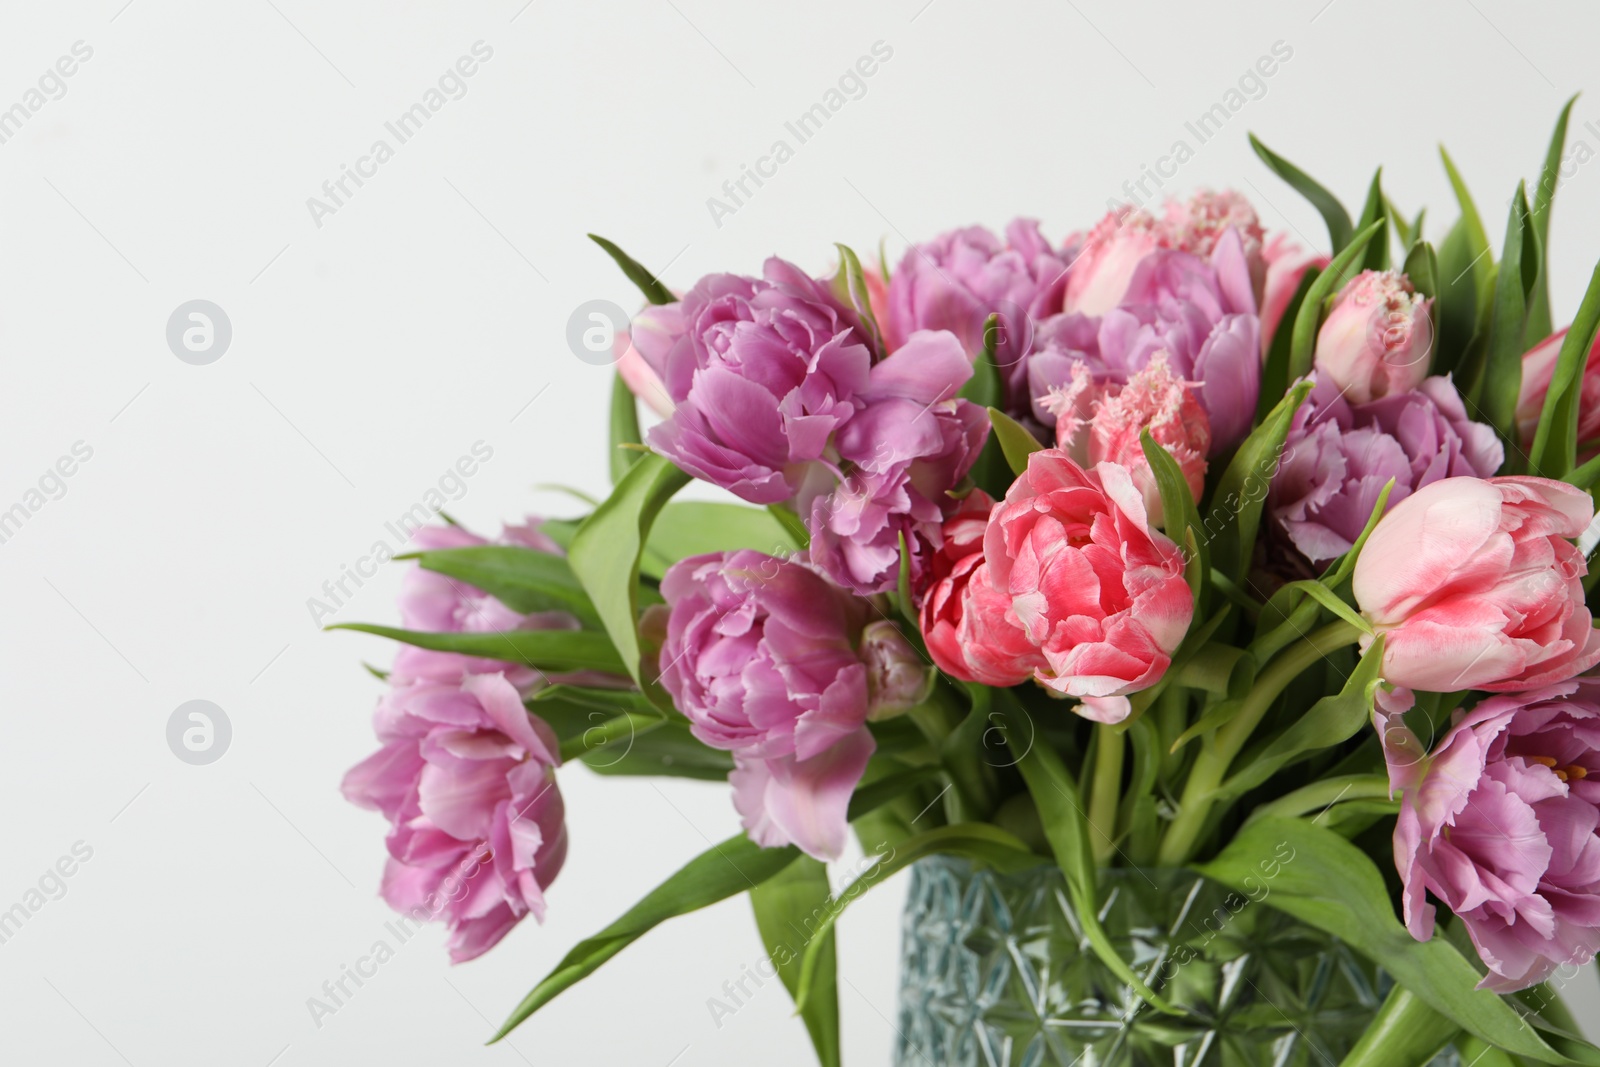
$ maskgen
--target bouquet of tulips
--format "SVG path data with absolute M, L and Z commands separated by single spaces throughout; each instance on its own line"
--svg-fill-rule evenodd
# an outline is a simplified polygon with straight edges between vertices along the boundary
M 661 922 L 743 892 L 825 1064 L 839 1062 L 833 921 L 858 895 L 921 858 L 947 853 L 1000 872 L 1059 865 L 1082 944 L 1152 1013 L 1181 1012 L 1149 963 L 1123 958 L 1101 924 L 1105 868 L 1185 868 L 1246 894 L 1276 855 L 1269 906 L 1332 936 L 1393 980 L 1352 1063 L 1419 1064 L 1452 1041 L 1509 1063 L 1600 1063 L 1560 1005 L 1557 987 L 1600 949 L 1600 645 L 1593 621 L 1594 484 L 1600 471 L 1600 268 L 1569 327 L 1553 331 L 1545 254 L 1570 102 L 1535 187 L 1515 190 L 1499 247 L 1447 155 L 1460 216 L 1436 244 L 1372 182 L 1356 220 L 1330 191 L 1252 138 L 1260 158 L 1326 219 L 1328 256 L 1267 232 L 1241 195 L 1214 191 L 1159 205 L 1125 204 L 1056 245 L 1032 221 L 955 230 L 877 264 L 840 245 L 830 277 L 772 257 L 757 275 L 713 274 L 676 293 L 610 242 L 595 238 L 649 302 L 616 339 L 609 496 L 580 518 L 527 520 L 486 539 L 451 523 L 417 530 L 396 627 L 350 626 L 402 642 L 374 719 L 383 747 L 346 776 L 344 794 L 390 822 L 383 898 L 409 917 L 446 922 L 452 960 L 478 957 L 544 902 L 568 850 L 558 778 L 576 761 L 599 773 L 724 779 L 745 831 L 691 860 L 613 924 L 577 946 L 510 1014 L 501 1036 Z M 868 856 L 856 879 L 831 893 L 826 869 L 855 830 Z M 691 478 L 725 489 L 737 502 L 673 501 Z

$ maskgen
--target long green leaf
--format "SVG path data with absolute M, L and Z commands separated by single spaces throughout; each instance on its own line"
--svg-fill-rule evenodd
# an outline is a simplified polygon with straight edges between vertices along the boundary
M 425 551 L 399 558 L 415 558 L 422 568 L 456 579 L 489 594 L 514 611 L 524 614 L 549 611 L 567 611 L 586 621 L 599 622 L 593 605 L 574 575 L 567 561 L 559 556 L 520 546 L 485 545 Z
M 857 254 L 848 246 L 836 242 L 835 246 L 840 255 L 840 267 L 832 281 L 833 291 L 843 304 L 852 308 L 860 319 L 862 326 L 872 343 L 874 353 L 881 353 L 885 351 L 882 335 L 871 304 L 862 266 Z
M 657 561 L 669 564 L 688 557 L 705 553 L 750 549 L 777 556 L 786 555 L 801 547 L 788 525 L 781 521 L 776 510 L 720 502 L 676 501 L 664 506 L 651 527 L 647 544 L 650 555 Z
M 562 992 L 583 979 L 661 922 L 695 911 L 755 887 L 787 867 L 800 853 L 796 847 L 761 848 L 741 833 L 700 854 L 650 892 L 610 926 L 575 946 L 547 977 L 540 981 L 515 1009 L 489 1042 L 496 1042 Z M 850 804 L 849 817 L 854 821 L 926 778 L 915 772 L 878 781 L 857 791 Z
M 1440 156 L 1461 211 L 1461 223 L 1464 227 L 1468 250 L 1472 255 L 1471 267 L 1479 304 L 1487 303 L 1492 286 L 1491 270 L 1494 261 L 1487 254 L 1490 249 L 1487 233 L 1475 203 L 1458 169 L 1446 149 L 1440 145 Z
M 331 624 L 328 628 L 368 633 L 426 649 L 523 664 L 552 672 L 594 670 L 622 674 L 625 668 L 610 640 L 603 634 L 587 631 L 541 630 L 513 630 L 494 632 L 431 633 L 362 623 Z
M 1280 464 L 1284 445 L 1296 412 L 1312 388 L 1312 382 L 1302 381 L 1291 388 L 1239 447 L 1213 493 L 1211 507 L 1203 521 L 1205 533 L 1202 543 L 1212 541 L 1211 564 L 1226 577 L 1239 581 L 1247 571 L 1258 531 L 1269 484 Z
M 1388 223 L 1381 217 L 1358 233 L 1317 278 L 1310 288 L 1294 320 L 1288 369 L 1290 381 L 1311 373 L 1324 302 L 1358 273 L 1357 266 L 1365 248 Z
M 1186 560 L 1185 575 L 1194 597 L 1195 613 L 1203 617 L 1207 601 L 1206 577 L 1210 571 L 1209 551 L 1205 531 L 1201 523 L 1192 493 L 1178 463 L 1165 448 L 1156 442 L 1147 428 L 1141 431 L 1141 446 L 1156 482 L 1163 507 L 1163 528 L 1168 537 L 1187 553 L 1189 544 L 1194 544 L 1193 556 Z
M 1108 968 L 1152 1006 L 1165 1013 L 1176 1013 L 1174 1008 L 1156 994 L 1116 950 L 1099 919 L 1097 869 L 1087 819 L 1079 802 L 1078 785 L 1051 746 L 1037 742 L 1030 724 L 1020 721 L 1026 714 L 1008 690 L 997 690 L 994 697 L 1006 724 L 1005 735 L 1038 813 L 1051 849 L 1067 883 L 1068 896 L 1075 915 L 1092 950 Z
M 672 303 L 677 299 L 666 286 L 613 242 L 594 234 L 589 234 L 590 239 L 602 248 L 617 264 L 630 281 L 634 283 L 649 302 L 658 305 Z
M 1265 879 L 1270 887 L 1269 905 L 1337 937 L 1379 965 L 1431 1007 L 1481 1039 L 1517 1055 L 1552 1064 L 1600 1064 L 1600 1050 L 1578 1042 L 1563 1042 L 1560 1052 L 1539 1036 L 1505 1000 L 1491 992 L 1475 989 L 1480 972 L 1440 935 L 1425 943 L 1414 940 L 1396 916 L 1380 871 L 1363 851 L 1334 832 L 1302 819 L 1268 818 L 1244 826 L 1218 858 L 1197 867 L 1206 877 L 1240 891 Z
M 924 857 L 939 854 L 957 855 L 1002 871 L 1017 871 L 1039 866 L 1042 858 L 1028 850 L 1023 842 L 1005 830 L 985 823 L 960 823 L 927 831 L 899 844 L 883 855 L 834 897 L 829 898 L 822 909 L 811 940 L 807 947 L 801 971 L 799 1004 L 807 1005 L 816 991 L 828 948 L 816 935 L 827 933 L 852 902 L 894 874 Z
M 1546 477 L 1561 478 L 1571 471 L 1576 459 L 1578 421 L 1582 379 L 1589 356 L 1600 328 L 1600 264 L 1596 264 L 1577 314 L 1562 343 L 1551 382 L 1546 395 L 1530 453 L 1532 473 Z
M 1493 425 L 1507 445 L 1507 456 L 1516 460 L 1512 471 L 1520 471 L 1522 456 L 1516 423 L 1516 405 L 1521 378 L 1521 363 L 1528 297 L 1538 274 L 1539 252 L 1524 188 L 1520 183 L 1508 217 L 1504 246 L 1493 297 L 1493 313 L 1482 375 L 1477 377 L 1476 402 L 1488 422 Z
M 1358 232 L 1365 229 L 1373 223 L 1381 219 L 1388 221 L 1390 217 L 1386 209 L 1386 203 L 1381 186 L 1381 166 L 1373 177 L 1362 213 L 1355 227 Z M 1389 268 L 1389 240 L 1370 243 L 1362 262 L 1362 269 L 1385 270 Z M 1403 234 L 1401 240 L 1405 242 Z
M 1396 985 L 1355 1046 L 1341 1063 L 1340 1067 L 1415 1067 L 1432 1062 L 1434 1056 L 1459 1033 L 1461 1028 L 1402 986 Z M 1477 1067 L 1488 1067 L 1473 1060 Z
M 591 600 L 627 672 L 643 687 L 640 640 L 637 634 L 639 559 L 653 522 L 669 498 L 689 481 L 689 477 L 660 455 L 650 454 L 641 459 L 624 477 L 611 494 L 580 526 L 569 549 L 570 566 Z
M 1344 248 L 1350 240 L 1353 230 L 1348 212 L 1333 194 L 1296 166 L 1267 148 L 1254 134 L 1250 134 L 1249 139 L 1253 149 L 1271 170 L 1304 196 L 1321 214 L 1328 228 L 1332 251 L 1336 253 Z
M 763 945 L 801 1015 L 822 1067 L 839 1067 L 841 1061 L 836 939 L 831 924 L 818 931 L 817 922 L 830 896 L 826 865 L 804 854 L 779 873 L 750 890 L 749 894 Z M 811 965 L 810 986 L 802 987 L 802 962 L 815 947 L 817 958 Z M 804 1006 L 800 1004 L 804 988 Z
M 1373 642 L 1339 692 L 1320 699 L 1259 751 L 1240 761 L 1245 766 L 1222 784 L 1218 798 L 1236 797 L 1261 784 L 1284 767 L 1349 739 L 1362 730 L 1370 721 L 1376 691 L 1381 682 L 1380 672 L 1384 639 L 1380 634 Z
M 1524 338 L 1524 348 L 1530 348 L 1551 334 L 1553 324 L 1550 309 L 1548 279 L 1548 250 L 1551 209 L 1558 182 L 1570 116 L 1578 94 L 1574 94 L 1565 104 L 1556 122 L 1533 198 L 1533 224 L 1540 250 L 1539 271 L 1529 303 L 1527 327 Z
M 609 431 L 609 468 L 611 480 L 614 486 L 637 461 L 641 454 L 636 448 L 626 447 L 639 445 L 642 441 L 636 398 L 620 374 L 615 374 L 611 393 Z
M 1275 327 L 1263 367 L 1256 414 L 1257 423 L 1265 418 L 1287 389 L 1290 383 L 1289 368 L 1294 325 L 1313 285 L 1322 273 L 1322 269 L 1312 264 L 1305 270 L 1296 289 Z

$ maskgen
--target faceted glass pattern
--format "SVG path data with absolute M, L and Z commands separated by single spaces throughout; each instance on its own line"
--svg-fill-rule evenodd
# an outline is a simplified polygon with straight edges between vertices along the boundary
M 1118 951 L 1155 989 L 1187 1014 L 1173 1017 L 1152 1010 L 1102 963 L 1089 946 L 1067 901 L 1064 878 L 1054 866 L 1004 876 L 950 857 L 934 857 L 915 864 L 902 927 L 902 969 L 896 1061 L 899 1067 L 1327 1067 L 1338 1063 L 1361 1036 L 1390 986 L 1389 978 L 1337 940 L 1268 906 L 1270 883 L 1265 882 L 1254 900 L 1182 870 L 1108 869 L 1101 878 L 1102 922 Z M 1447 1051 L 1433 1067 L 1455 1061 Z

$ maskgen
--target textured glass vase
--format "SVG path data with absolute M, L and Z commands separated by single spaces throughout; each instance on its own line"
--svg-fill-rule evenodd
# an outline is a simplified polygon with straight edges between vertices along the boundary
M 1268 906 L 1270 879 L 1249 895 L 1230 891 L 1182 870 L 1106 870 L 1101 881 L 1102 922 L 1119 954 L 1185 1016 L 1156 1013 L 1102 964 L 1082 936 L 1058 869 L 1049 866 L 1008 876 L 974 869 L 963 860 L 936 856 L 914 865 L 902 930 L 902 970 L 896 1062 L 901 1067 L 1288 1067 L 1337 1064 L 1361 1036 L 1389 990 L 1389 979 L 1337 940 Z M 1455 1060 L 1448 1052 L 1435 1065 Z

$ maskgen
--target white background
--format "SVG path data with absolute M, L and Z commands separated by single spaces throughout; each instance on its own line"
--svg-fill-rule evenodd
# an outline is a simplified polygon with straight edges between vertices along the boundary
M 822 271 L 835 240 L 892 253 L 950 226 L 1035 214 L 1053 239 L 1088 225 L 1208 107 L 1280 39 L 1294 55 L 1174 179 L 1174 187 L 1232 184 L 1254 198 L 1266 223 L 1326 245 L 1319 218 L 1250 154 L 1252 130 L 1358 206 L 1374 165 L 1406 210 L 1426 203 L 1435 240 L 1455 214 L 1434 145 L 1446 141 L 1472 184 L 1497 245 L 1514 182 L 1535 176 L 1552 120 L 1593 68 L 1594 8 L 1503 0 L 1000 4 L 953 0 L 761 5 L 710 0 L 645 0 L 612 4 L 114 0 L 48 4 L 0 5 L 0 109 L 81 40 L 94 54 L 0 153 L 0 511 L 81 440 L 94 454 L 0 551 L 1 910 L 81 839 L 94 855 L 0 952 L 0 1062 L 100 1065 L 415 1063 L 806 1064 L 805 1035 L 775 982 L 718 1028 L 706 1001 L 761 953 L 742 898 L 660 929 L 524 1026 L 505 1047 L 478 1048 L 509 1008 L 567 949 L 737 822 L 721 785 L 602 780 L 579 768 L 564 774 L 573 846 L 542 929 L 529 921 L 482 961 L 450 968 L 436 927 L 415 938 L 318 1029 L 305 1001 L 384 935 L 382 820 L 341 801 L 339 776 L 373 747 L 368 717 L 378 686 L 357 663 L 390 655 L 377 639 L 317 632 L 306 605 L 479 439 L 495 451 L 449 510 L 484 530 L 529 511 L 570 512 L 544 481 L 604 491 L 606 370 L 581 363 L 565 345 L 567 316 L 584 300 L 638 301 L 584 231 L 609 235 L 679 288 L 711 269 L 753 272 L 772 251 Z M 885 1063 L 891 1045 L 901 881 L 859 902 L 842 924 L 844 1037 L 851 1063 Z M 748 203 L 716 227 L 705 203 L 881 39 L 894 56 Z M 429 124 L 319 228 L 306 205 L 479 39 L 494 55 Z M 1552 287 L 1558 323 L 1570 317 L 1600 246 L 1600 165 L 1570 172 L 1556 210 Z M 180 763 L 164 740 L 172 709 L 195 697 L 216 701 L 233 721 L 232 748 L 210 767 Z M 232 320 L 232 347 L 209 367 L 180 363 L 164 340 L 169 313 L 195 297 L 217 302 Z M 398 568 L 389 568 L 338 611 L 338 620 L 392 621 Z M 1578 102 L 1572 137 L 1600 150 L 1600 96 Z

